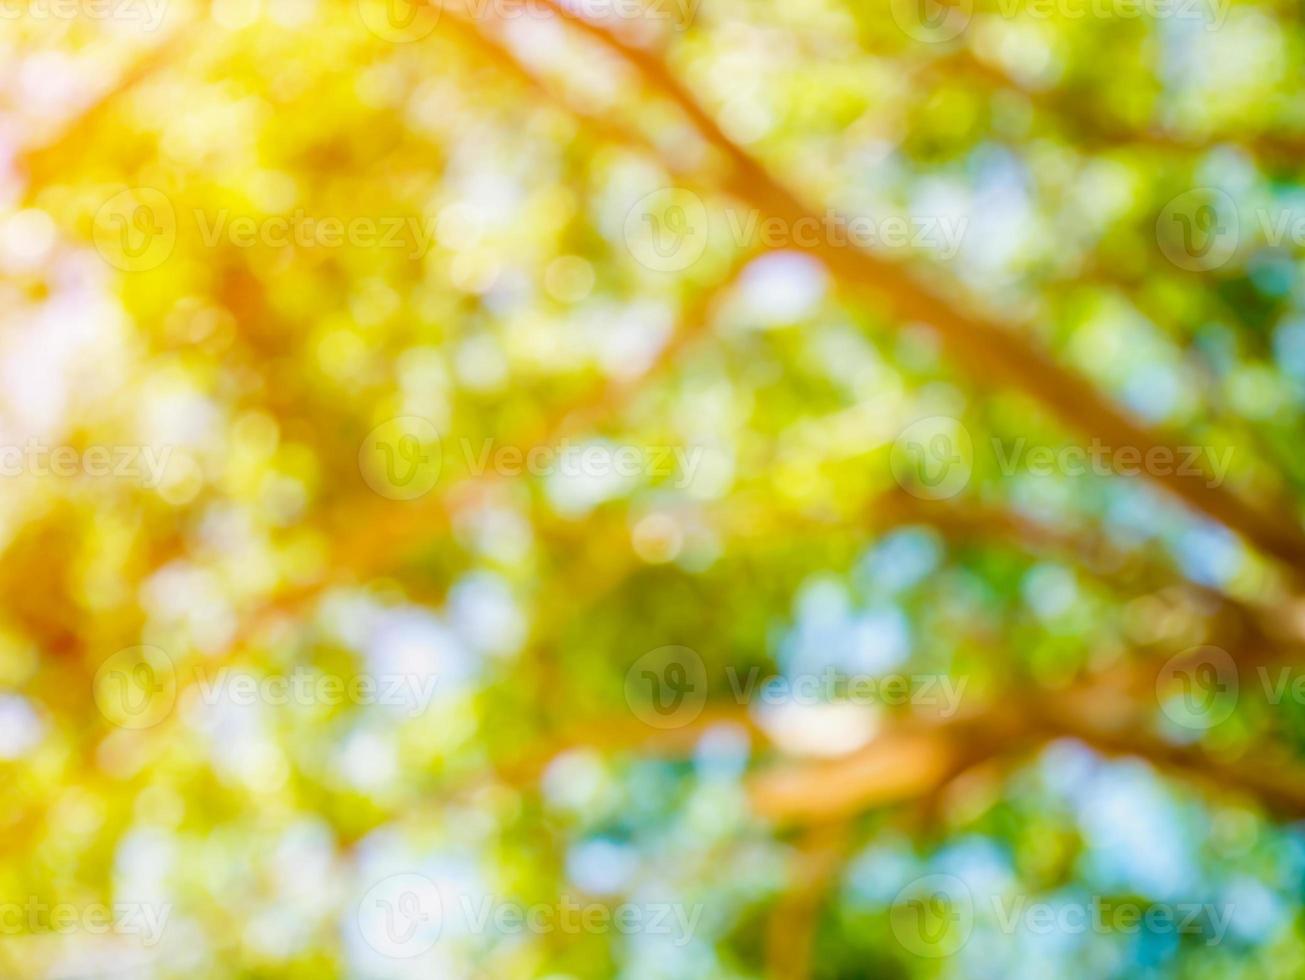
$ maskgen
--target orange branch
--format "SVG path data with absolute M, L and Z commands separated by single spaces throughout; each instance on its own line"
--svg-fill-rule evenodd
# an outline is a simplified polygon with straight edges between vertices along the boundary
M 1155 448 L 1178 452 L 1165 438 L 1134 421 L 1082 376 L 1061 366 L 1047 353 L 1014 330 L 949 301 L 905 270 L 861 248 L 836 246 L 822 235 L 804 248 L 816 255 L 850 287 L 871 290 L 902 323 L 922 322 L 936 329 L 957 363 L 981 380 L 1001 379 L 1038 401 L 1069 427 L 1113 446 L 1135 448 L 1144 456 Z M 765 216 L 776 217 L 792 226 L 799 220 L 819 221 L 788 188 L 724 133 L 716 121 L 659 57 L 632 44 L 553 0 L 543 0 L 555 13 L 633 64 L 653 89 L 661 93 L 683 111 L 702 134 L 731 163 L 750 202 Z M 1305 533 L 1292 515 L 1273 512 L 1251 504 L 1220 485 L 1212 486 L 1204 473 L 1194 477 L 1171 473 L 1146 475 L 1181 501 L 1243 535 L 1246 539 L 1296 572 L 1305 569 Z

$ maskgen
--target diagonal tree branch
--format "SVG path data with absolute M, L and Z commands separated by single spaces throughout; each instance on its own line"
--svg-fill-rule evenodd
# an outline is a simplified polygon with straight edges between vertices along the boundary
M 903 269 L 861 248 L 834 246 L 826 236 L 815 236 L 818 240 L 806 247 L 852 288 L 870 290 L 902 323 L 923 322 L 936 329 L 957 363 L 978 378 L 1002 380 L 1035 399 L 1070 428 L 1114 446 L 1135 448 L 1144 456 L 1154 449 L 1177 450 L 1159 434 L 1139 425 L 1079 374 L 1067 369 L 1014 330 L 951 302 Z M 778 218 L 792 226 L 799 220 L 820 221 L 794 194 L 728 136 L 660 57 L 617 37 L 613 32 L 552 0 L 543 0 L 555 13 L 633 64 L 651 87 L 679 107 L 702 134 L 731 164 L 750 203 L 766 216 Z M 1221 485 L 1210 486 L 1205 472 L 1196 477 L 1151 472 L 1147 476 L 1189 506 L 1235 530 L 1261 550 L 1283 562 L 1297 575 L 1305 568 L 1305 533 L 1293 515 L 1270 512 L 1249 503 Z
M 1073 738 L 1106 755 L 1136 757 L 1203 789 L 1249 796 L 1281 819 L 1305 818 L 1305 772 L 1285 749 L 1257 747 L 1254 756 L 1232 759 L 1217 756 L 1198 745 L 1177 745 L 1152 734 L 1142 711 L 1111 684 L 1088 684 L 1059 693 L 1037 690 L 1015 691 L 977 713 L 946 718 L 910 718 L 898 721 L 862 748 L 842 758 L 815 763 L 782 764 L 752 777 L 751 797 L 758 813 L 779 823 L 799 825 L 844 820 L 867 809 L 913 799 L 985 759 L 1025 754 L 1056 738 Z
M 64 157 L 86 133 L 114 110 L 121 99 L 185 56 L 196 41 L 204 36 L 205 9 L 170 33 L 146 47 L 137 59 L 124 70 L 122 74 L 97 93 L 69 119 L 54 136 L 43 143 L 26 149 L 19 156 L 19 166 L 26 174 L 28 195 L 49 180 Z
M 1156 128 L 1141 129 L 1107 119 L 1079 94 L 1063 87 L 1043 89 L 1031 88 L 992 63 L 981 60 L 966 48 L 957 48 L 921 68 L 923 72 L 960 78 L 1017 93 L 1027 99 L 1034 107 L 1066 125 L 1078 146 L 1094 149 L 1108 149 L 1131 146 L 1195 155 L 1208 152 L 1223 144 L 1234 144 L 1260 160 L 1277 165 L 1294 165 L 1305 152 L 1305 136 L 1289 133 L 1217 133 L 1205 136 L 1194 136 Z
M 1110 554 L 1104 540 L 1085 532 L 1064 532 L 1042 526 L 1025 517 L 999 508 L 982 505 L 927 503 L 900 493 L 887 493 L 878 497 L 861 510 L 867 521 L 881 527 L 916 519 L 933 525 L 954 540 L 966 537 L 1003 538 L 1041 553 L 1054 552 L 1103 575 L 1120 556 Z M 1269 599 L 1258 603 L 1187 583 L 1183 586 L 1196 597 L 1216 607 L 1211 617 L 1229 621 L 1231 645 L 1241 651 L 1239 662 L 1244 668 L 1285 659 L 1299 659 L 1305 651 L 1305 628 L 1292 604 Z M 539 79 L 536 73 L 522 64 L 497 34 L 489 33 L 484 20 L 457 19 L 457 27 L 498 66 L 532 87 L 552 102 L 581 119 L 593 119 L 605 138 L 657 156 L 660 151 L 641 130 L 593 113 Z M 1151 568 L 1157 583 L 1167 584 L 1178 579 L 1171 569 Z

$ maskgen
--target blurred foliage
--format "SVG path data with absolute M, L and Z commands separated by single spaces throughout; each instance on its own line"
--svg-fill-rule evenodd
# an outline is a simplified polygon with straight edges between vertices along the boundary
M 1305 492 L 1305 292 L 1301 288 L 1305 115 L 1299 11 L 1284 3 L 997 0 L 743 2 L 579 5 L 598 33 L 541 0 L 416 7 L 370 0 L 87 0 L 5 7 L 0 25 L 0 763 L 0 975 L 18 977 L 679 977 L 1302 976 L 1305 699 L 1292 685 L 1305 638 L 1294 554 Z M 1192 450 L 1191 493 L 1151 467 L 1126 472 L 1107 410 L 1038 393 L 1038 358 L 1081 379 L 1153 443 Z M 1030 382 L 954 348 L 944 312 L 1000 323 Z M 871 282 L 822 214 L 907 226 L 907 247 L 871 243 Z M 1073 925 L 1099 904 L 1194 913 L 1189 928 Z M 642 928 L 561 927 L 568 903 L 641 915 Z M 821 243 L 807 248 L 770 179 L 817 217 Z M 963 478 L 941 488 L 927 467 L 939 431 Z M 1113 450 L 1108 472 L 1065 464 L 1096 439 Z M 768 207 L 782 216 L 779 248 L 753 236 Z M 544 928 L 474 911 L 545 909 Z M 1212 678 L 1195 709 L 1180 683 Z M 912 282 L 934 299 L 902 313 Z

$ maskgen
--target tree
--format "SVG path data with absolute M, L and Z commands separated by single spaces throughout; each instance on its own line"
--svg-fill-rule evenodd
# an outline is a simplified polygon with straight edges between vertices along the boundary
M 0 222 L 6 382 L 0 409 L 5 597 L 0 630 L 0 764 L 6 784 L 0 959 L 6 976 L 986 976 L 1009 973 L 1296 975 L 1302 773 L 1300 441 L 1305 339 L 1298 310 L 1297 25 L 1276 8 L 1050 4 L 565 5 L 551 0 L 431 5 L 222 3 L 207 7 L 31 7 L 15 20 L 6 129 L 17 141 Z

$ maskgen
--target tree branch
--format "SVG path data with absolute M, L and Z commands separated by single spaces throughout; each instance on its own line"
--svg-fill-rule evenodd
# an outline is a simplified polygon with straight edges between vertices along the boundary
M 903 323 L 922 322 L 934 327 L 958 364 L 982 380 L 1001 379 L 1038 401 L 1069 427 L 1114 447 L 1135 447 L 1144 457 L 1153 449 L 1177 450 L 1160 435 L 1139 425 L 1078 373 L 1063 368 L 1045 351 L 995 321 L 955 306 L 902 268 L 858 247 L 837 247 L 824 236 L 815 236 L 816 241 L 806 247 L 852 288 L 871 290 Z M 703 135 L 730 162 L 750 203 L 763 214 L 794 225 L 798 220 L 819 221 L 798 198 L 730 138 L 659 57 L 634 45 L 555 0 L 543 0 L 555 13 L 634 65 L 649 85 L 679 107 Z M 1305 533 L 1292 515 L 1261 510 L 1220 485 L 1210 487 L 1206 473 L 1193 476 L 1151 472 L 1146 476 L 1194 509 L 1235 530 L 1261 550 L 1283 562 L 1295 575 L 1305 568 Z

